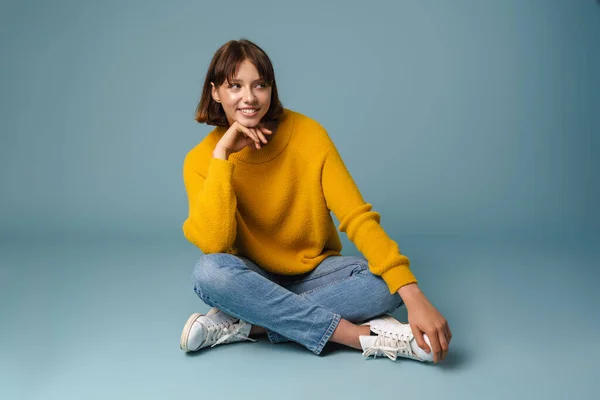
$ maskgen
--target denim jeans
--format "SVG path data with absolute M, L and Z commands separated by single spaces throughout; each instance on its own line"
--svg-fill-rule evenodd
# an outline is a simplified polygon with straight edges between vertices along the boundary
M 215 307 L 234 317 L 266 329 L 269 340 L 273 343 L 292 341 L 297 342 L 316 354 L 320 354 L 342 318 L 358 324 L 379 315 L 392 312 L 404 303 L 397 293 L 391 294 L 382 278 L 369 271 L 367 262 L 363 257 L 349 256 L 328 256 L 312 271 L 305 274 L 289 276 L 270 273 L 247 258 L 225 253 L 215 253 L 201 256 L 194 269 L 193 276 L 194 290 L 201 300 L 211 307 Z

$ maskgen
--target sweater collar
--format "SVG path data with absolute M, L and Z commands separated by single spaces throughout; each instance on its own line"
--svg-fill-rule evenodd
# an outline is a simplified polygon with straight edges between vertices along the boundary
M 278 127 L 272 135 L 268 144 L 260 149 L 256 149 L 253 145 L 246 147 L 240 151 L 232 154 L 229 157 L 246 163 L 255 164 L 265 163 L 275 158 L 285 149 L 289 142 L 291 137 L 294 119 L 291 110 L 284 108 L 283 112 L 279 119 Z M 217 136 L 221 138 L 229 127 L 217 127 Z

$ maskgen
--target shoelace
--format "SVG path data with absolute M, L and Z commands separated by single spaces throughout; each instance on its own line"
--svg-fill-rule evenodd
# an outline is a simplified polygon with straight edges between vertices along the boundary
M 382 332 L 376 339 L 373 347 L 366 348 L 363 354 L 366 357 L 373 355 L 375 359 L 378 355 L 386 356 L 395 362 L 399 353 L 404 354 L 412 358 L 414 357 L 410 344 L 411 337 L 403 335 L 391 334 L 392 333 Z
M 217 325 L 208 328 L 208 332 L 207 341 L 213 341 L 218 337 L 222 335 L 211 347 L 211 348 L 228 340 L 229 339 L 238 338 L 242 340 L 249 340 L 255 343 L 257 340 L 248 337 L 238 332 L 247 324 L 240 320 L 239 326 L 235 329 L 231 330 L 229 326 Z

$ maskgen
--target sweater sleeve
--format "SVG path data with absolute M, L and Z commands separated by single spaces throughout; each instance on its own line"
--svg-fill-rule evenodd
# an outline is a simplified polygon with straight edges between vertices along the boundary
M 322 166 L 322 186 L 328 209 L 333 212 L 340 222 L 339 231 L 344 232 L 368 261 L 371 272 L 376 275 L 381 276 L 388 286 L 390 293 L 396 293 L 400 287 L 417 281 L 410 269 L 410 261 L 406 256 L 402 255 L 396 243 L 388 237 L 380 224 L 380 214 L 372 211 L 372 204 L 366 203 L 345 165 L 334 144 L 331 141 Z
M 182 227 L 185 238 L 198 247 L 204 254 L 229 252 L 233 245 L 236 235 L 236 222 L 235 215 L 237 204 L 236 196 L 232 186 L 232 181 L 234 166 L 231 162 L 222 159 L 210 158 L 206 176 L 201 175 L 195 168 L 189 157 L 186 157 L 183 169 L 183 178 L 188 198 L 189 208 L 188 216 Z

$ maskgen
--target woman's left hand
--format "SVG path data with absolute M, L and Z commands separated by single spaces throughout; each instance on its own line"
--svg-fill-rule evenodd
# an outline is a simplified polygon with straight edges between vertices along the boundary
M 442 315 L 428 300 L 415 283 L 401 287 L 397 292 L 402 298 L 407 309 L 409 324 L 420 348 L 429 354 L 432 349 L 434 353 L 434 363 L 444 360 L 448 351 L 448 347 L 452 336 L 448 323 Z M 423 334 L 427 335 L 431 344 L 431 350 L 423 338 Z

